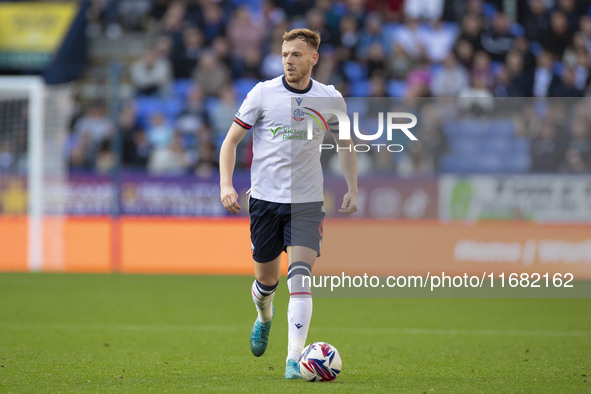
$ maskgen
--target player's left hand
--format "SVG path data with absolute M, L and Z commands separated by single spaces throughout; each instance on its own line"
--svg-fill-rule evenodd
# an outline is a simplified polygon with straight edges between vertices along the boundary
M 350 215 L 354 213 L 358 210 L 357 199 L 357 193 L 349 192 L 348 192 L 343 196 L 343 201 L 341 207 L 338 211 L 345 214 Z

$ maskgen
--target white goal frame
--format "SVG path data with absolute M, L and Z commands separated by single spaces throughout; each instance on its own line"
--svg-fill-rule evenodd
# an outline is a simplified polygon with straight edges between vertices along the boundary
M 27 263 L 29 270 L 34 272 L 42 270 L 43 264 L 43 218 L 44 214 L 43 197 L 44 184 L 43 167 L 44 160 L 43 155 L 45 107 L 45 84 L 42 78 L 37 76 L 9 76 L 0 78 L 0 97 L 13 98 L 28 98 L 28 150 L 27 154 L 28 160 L 27 171 L 28 219 L 27 242 Z

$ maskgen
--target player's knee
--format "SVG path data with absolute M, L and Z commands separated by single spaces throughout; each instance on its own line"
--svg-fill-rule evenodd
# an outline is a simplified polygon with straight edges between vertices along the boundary
M 277 284 L 279 280 L 279 275 L 271 274 L 257 274 L 256 277 L 257 281 L 262 284 L 266 286 L 273 286 Z

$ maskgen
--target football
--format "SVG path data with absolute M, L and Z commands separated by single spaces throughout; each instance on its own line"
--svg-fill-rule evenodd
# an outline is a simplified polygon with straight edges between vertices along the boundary
M 340 354 L 334 346 L 324 342 L 315 342 L 304 348 L 299 358 L 299 367 L 302 378 L 310 382 L 325 381 L 331 381 L 336 379 L 340 373 L 342 368 L 342 360 Z

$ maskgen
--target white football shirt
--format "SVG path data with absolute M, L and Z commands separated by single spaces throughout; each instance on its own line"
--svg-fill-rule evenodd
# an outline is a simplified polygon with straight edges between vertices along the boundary
M 329 118 L 325 119 L 314 107 L 320 98 L 335 98 L 343 102 L 342 95 L 333 87 L 311 80 L 309 87 L 304 90 L 295 89 L 288 85 L 284 77 L 281 76 L 267 81 L 258 83 L 248 94 L 235 116 L 234 121 L 241 126 L 253 131 L 253 158 L 251 168 L 251 194 L 253 198 L 280 203 L 298 203 L 323 201 L 323 178 L 319 148 L 327 128 L 335 125 L 335 119 Z M 307 139 L 307 129 L 308 119 L 313 119 L 313 140 Z

